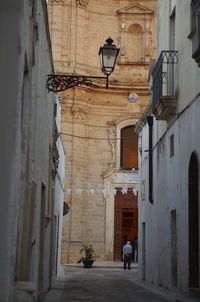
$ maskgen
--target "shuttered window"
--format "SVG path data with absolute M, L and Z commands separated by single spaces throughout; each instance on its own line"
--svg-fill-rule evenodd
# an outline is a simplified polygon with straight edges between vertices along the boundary
M 126 170 L 137 169 L 138 167 L 138 139 L 137 135 L 134 130 L 134 126 L 127 126 L 129 127 L 122 128 L 121 131 L 121 169 L 128 169 Z

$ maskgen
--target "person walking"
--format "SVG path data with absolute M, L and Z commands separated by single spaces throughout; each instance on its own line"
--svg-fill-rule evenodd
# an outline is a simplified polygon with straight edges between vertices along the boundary
M 124 235 L 121 242 L 121 260 L 123 263 L 123 246 L 126 245 L 128 240 L 128 236 L 126 235 Z
M 132 269 L 131 268 L 131 258 L 133 249 L 130 243 L 130 241 L 127 241 L 126 245 L 123 246 L 124 263 L 124 270 L 126 270 L 126 266 L 128 262 L 128 270 Z

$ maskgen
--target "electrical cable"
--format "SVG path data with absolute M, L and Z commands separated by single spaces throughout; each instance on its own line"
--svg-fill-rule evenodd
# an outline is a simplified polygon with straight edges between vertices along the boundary
M 77 138 L 87 139 L 102 140 L 110 141 L 111 140 L 119 140 L 123 139 L 122 140 L 124 139 L 135 138 L 134 136 L 129 136 L 121 138 L 108 138 L 92 137 L 88 137 L 75 135 L 63 132 L 60 132 L 61 135 L 64 135 Z

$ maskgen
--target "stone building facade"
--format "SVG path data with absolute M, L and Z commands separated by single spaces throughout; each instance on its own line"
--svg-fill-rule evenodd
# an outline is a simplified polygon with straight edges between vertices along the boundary
M 76 262 L 80 257 L 80 249 L 82 244 L 88 242 L 94 246 L 96 260 L 110 260 L 119 258 L 119 251 L 115 251 L 116 242 L 120 244 L 123 233 L 122 208 L 126 208 L 132 212 L 133 207 L 137 208 L 137 193 L 138 181 L 137 156 L 135 151 L 135 162 L 126 168 L 122 163 L 122 129 L 134 126 L 145 109 L 149 95 L 148 80 L 149 61 L 155 57 L 156 45 L 156 15 L 157 1 L 151 0 L 138 1 L 132 0 L 48 0 L 48 7 L 49 19 L 55 69 L 57 74 L 75 74 L 91 76 L 103 76 L 99 66 L 98 51 L 108 37 L 112 37 L 116 45 L 120 50 L 115 69 L 109 80 L 109 88 L 105 89 L 105 80 L 96 79 L 90 87 L 80 86 L 61 92 L 62 110 L 61 132 L 67 155 L 66 167 L 67 171 L 66 175 L 67 179 L 65 189 L 66 193 L 65 198 L 69 206 L 69 213 L 64 219 L 62 247 L 62 263 Z M 117 216 L 116 199 L 122 200 L 119 217 Z M 129 200 L 129 194 L 132 201 L 132 206 L 125 206 L 125 199 Z M 136 210 L 134 223 L 137 229 L 137 212 Z M 115 225 L 119 218 L 119 227 Z M 137 235 L 135 230 L 131 236 Z
M 138 205 L 139 209 L 139 277 L 149 282 L 176 292 L 177 300 L 184 301 L 179 295 L 194 297 L 199 301 L 200 275 L 200 234 L 199 167 L 200 149 L 199 132 L 200 122 L 199 118 L 200 108 L 200 90 L 199 86 L 200 74 L 200 35 L 200 1 L 176 0 L 159 0 L 158 5 L 158 57 L 151 73 L 151 87 L 152 93 L 148 107 L 137 125 L 136 129 L 140 137 L 140 184 Z

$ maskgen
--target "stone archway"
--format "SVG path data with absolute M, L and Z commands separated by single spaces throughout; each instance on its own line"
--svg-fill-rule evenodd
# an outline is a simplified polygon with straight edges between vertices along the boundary
M 105 236 L 105 254 L 106 260 L 112 261 L 113 260 L 120 260 L 119 252 L 120 250 L 121 241 L 123 225 L 122 226 L 123 220 L 123 213 L 127 212 L 134 213 L 134 208 L 136 208 L 136 204 L 134 207 L 134 202 L 136 202 L 137 198 L 134 198 L 133 202 L 133 206 L 126 205 L 124 206 L 116 207 L 116 202 L 115 202 L 118 191 L 120 187 L 120 195 L 125 199 L 129 199 L 131 192 L 133 196 L 137 196 L 138 184 L 138 172 L 132 171 L 127 173 L 121 170 L 114 168 L 109 171 L 103 175 L 104 179 L 105 193 L 104 197 L 105 199 L 105 207 L 106 211 L 105 218 L 105 227 L 106 231 Z M 119 232 L 118 239 L 117 243 L 115 233 L 116 227 L 116 222 L 119 226 L 117 232 Z M 114 246 L 118 244 L 118 255 L 117 258 L 114 254 Z M 136 218 L 137 213 L 135 213 Z M 126 215 L 124 213 L 124 218 Z M 124 223 L 125 225 L 125 218 Z M 134 231 L 133 236 L 134 238 Z
M 132 246 L 135 238 L 136 237 L 138 237 L 138 212 L 137 199 L 137 195 L 134 194 L 133 190 L 128 188 L 127 192 L 125 193 L 122 192 L 122 188 L 118 188 L 116 191 L 115 198 L 114 221 L 114 260 L 122 260 L 122 240 L 126 235 L 126 238 L 131 242 Z

